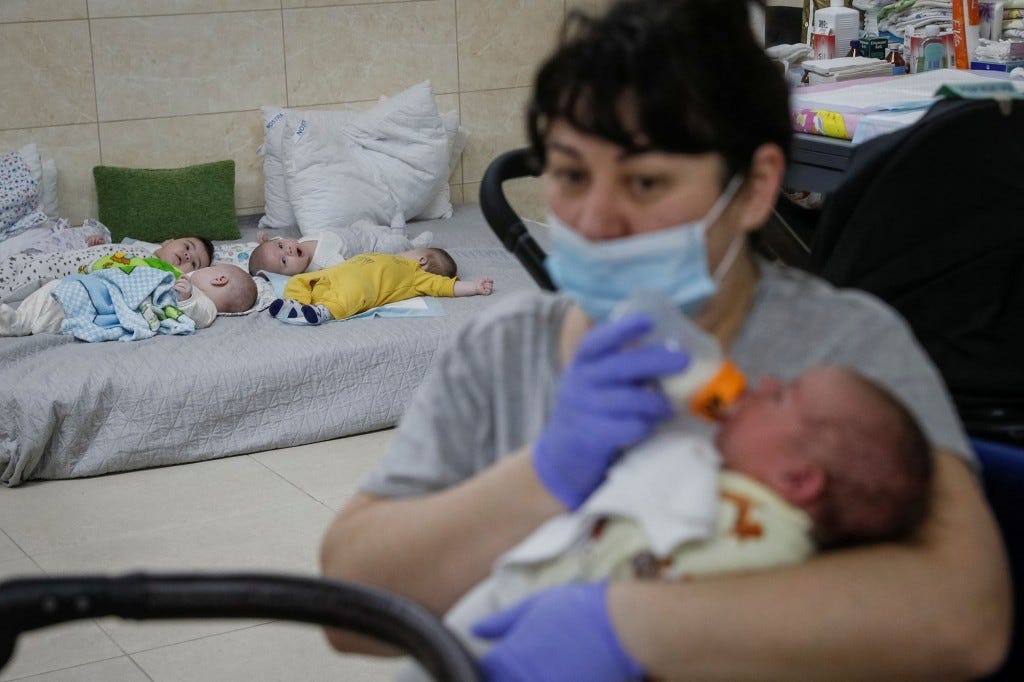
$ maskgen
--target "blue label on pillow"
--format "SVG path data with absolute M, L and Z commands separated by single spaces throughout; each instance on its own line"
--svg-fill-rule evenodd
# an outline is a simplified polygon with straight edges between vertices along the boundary
M 265 127 L 268 129 L 272 128 L 274 125 L 284 117 L 284 112 L 279 112 L 266 123 Z

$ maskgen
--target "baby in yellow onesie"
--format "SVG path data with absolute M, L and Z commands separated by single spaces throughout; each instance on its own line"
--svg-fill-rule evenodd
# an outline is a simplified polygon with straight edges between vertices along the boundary
M 457 281 L 457 265 L 444 249 L 420 247 L 394 255 L 379 253 L 364 253 L 325 269 L 293 276 L 285 286 L 284 298 L 275 300 L 268 309 L 275 318 L 291 324 L 316 325 L 327 321 L 344 319 L 378 306 L 423 295 L 455 297 L 492 294 L 493 280 L 488 278 L 472 281 Z

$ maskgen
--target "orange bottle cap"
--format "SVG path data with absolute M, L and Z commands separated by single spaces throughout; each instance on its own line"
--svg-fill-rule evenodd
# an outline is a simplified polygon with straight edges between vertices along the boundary
M 731 361 L 726 360 L 721 365 L 715 376 L 695 393 L 691 399 L 690 408 L 692 413 L 709 420 L 715 421 L 719 418 L 721 410 L 736 400 L 745 388 L 745 377 Z

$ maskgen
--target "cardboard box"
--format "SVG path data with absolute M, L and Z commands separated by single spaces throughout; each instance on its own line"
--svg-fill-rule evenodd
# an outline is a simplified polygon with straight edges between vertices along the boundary
M 924 53 L 925 42 L 928 38 L 923 31 L 912 33 L 908 30 L 904 38 L 904 57 L 907 62 L 908 72 L 913 74 L 927 70 Z M 953 31 L 946 31 L 937 36 L 942 45 L 942 53 L 937 65 L 937 69 L 950 68 L 955 68 L 955 37 Z
M 1024 67 L 1024 59 L 1007 62 L 994 62 L 975 60 L 971 61 L 970 66 L 970 70 L 983 70 L 1007 72 L 1011 71 L 1015 68 L 1020 67 Z
M 878 59 L 885 59 L 888 46 L 888 39 L 883 37 L 874 37 L 872 38 L 862 38 L 860 39 L 863 56 Z

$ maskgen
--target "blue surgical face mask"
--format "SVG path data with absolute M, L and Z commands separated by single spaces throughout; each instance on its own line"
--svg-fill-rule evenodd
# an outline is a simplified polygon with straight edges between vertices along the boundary
M 709 272 L 706 243 L 706 231 L 722 214 L 743 182 L 738 176 L 731 180 L 715 204 L 702 219 L 649 233 L 600 241 L 586 240 L 552 214 L 548 213 L 551 241 L 551 251 L 544 264 L 555 284 L 579 305 L 592 320 L 598 323 L 607 319 L 615 305 L 637 291 L 656 291 L 665 295 L 687 315 L 694 315 L 715 292 L 719 283 L 734 261 L 743 242 L 743 234 L 736 236 L 713 274 Z

